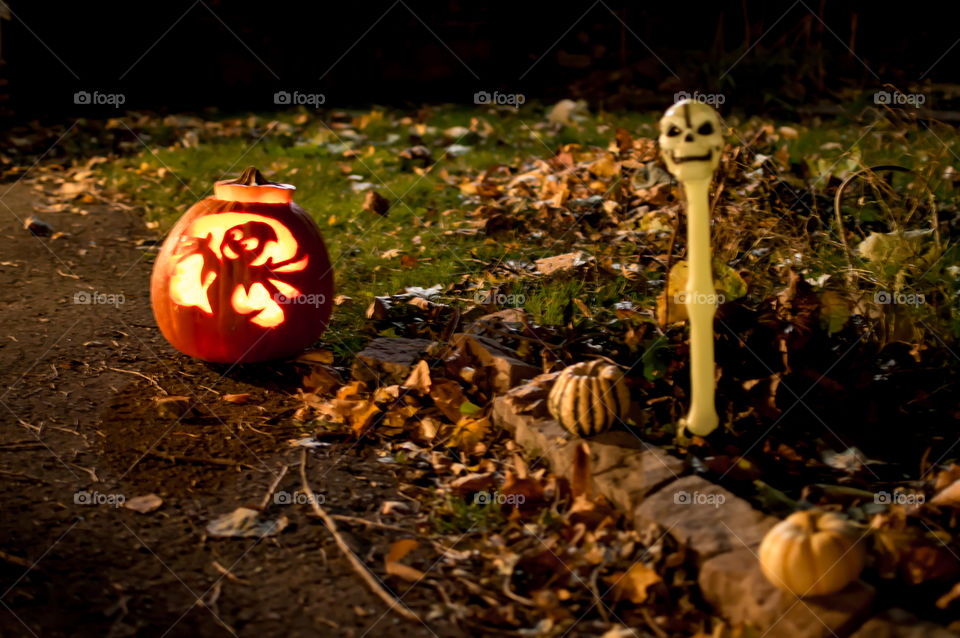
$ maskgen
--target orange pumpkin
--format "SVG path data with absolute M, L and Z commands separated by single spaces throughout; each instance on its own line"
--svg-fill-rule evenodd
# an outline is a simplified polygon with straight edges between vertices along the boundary
M 763 573 L 772 584 L 797 596 L 814 596 L 830 594 L 841 590 L 859 577 L 865 563 L 865 546 L 858 541 L 858 535 L 851 522 L 839 513 L 808 510 L 794 513 L 776 525 L 765 536 L 757 553 Z
M 333 298 L 333 274 L 323 238 L 314 220 L 292 200 L 293 186 L 270 182 L 251 166 L 237 179 L 216 182 L 213 197 L 198 202 L 183 215 L 168 235 L 155 262 L 151 283 L 152 309 L 161 332 L 174 347 L 188 355 L 208 361 L 229 363 L 258 361 L 288 357 L 310 345 L 321 335 L 330 317 Z

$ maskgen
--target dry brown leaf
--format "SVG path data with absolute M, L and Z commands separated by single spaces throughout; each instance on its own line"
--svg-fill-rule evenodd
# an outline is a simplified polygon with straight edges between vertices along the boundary
M 413 369 L 408 378 L 404 381 L 403 386 L 416 391 L 422 396 L 430 392 L 432 381 L 430 375 L 430 367 L 426 360 L 420 360 Z
M 620 173 L 620 166 L 613 158 L 606 154 L 605 156 L 595 161 L 589 165 L 589 171 L 598 177 L 603 177 L 610 178 Z
M 461 406 L 466 400 L 460 384 L 452 380 L 446 379 L 438 379 L 432 383 L 429 393 L 435 404 L 451 422 L 456 423 L 460 419 L 462 415 L 460 411 Z
M 489 473 L 472 473 L 466 474 L 452 481 L 449 486 L 451 490 L 460 495 L 489 490 L 495 485 L 495 478 L 493 474 Z
M 914 545 L 902 553 L 900 569 L 902 578 L 911 585 L 918 585 L 926 582 L 948 578 L 956 577 L 960 566 L 954 554 L 943 544 L 932 545 Z
M 436 419 L 430 417 L 426 417 L 419 420 L 419 437 L 424 441 L 432 441 L 437 435 L 443 423 Z
M 381 216 L 386 216 L 387 213 L 391 205 L 389 201 L 374 190 L 368 191 L 363 205 L 363 209 Z
M 162 505 L 163 501 L 160 497 L 152 493 L 147 495 L 132 498 L 124 503 L 125 508 L 144 514 L 152 512 L 156 510 Z
M 334 361 L 334 356 L 332 350 L 318 349 L 302 353 L 295 359 L 297 362 L 313 364 L 332 364 Z
M 540 482 L 532 478 L 520 478 L 513 472 L 508 471 L 506 475 L 504 484 L 500 487 L 500 493 L 507 497 L 512 497 L 507 500 L 508 503 L 514 503 L 517 509 L 535 508 L 543 502 L 544 498 L 544 490 Z
M 354 380 L 340 388 L 337 392 L 336 398 L 341 400 L 360 399 L 367 391 L 367 387 L 362 381 Z
M 661 577 L 652 569 L 641 563 L 635 563 L 625 572 L 619 572 L 612 574 L 604 579 L 612 588 L 616 600 L 628 600 L 636 604 L 640 604 L 646 601 L 648 596 L 647 588 L 663 581 Z
M 936 606 L 940 609 L 946 609 L 958 598 L 960 598 L 960 582 L 958 582 L 947 592 L 939 597 L 936 602 Z
M 353 411 L 350 418 L 351 428 L 359 435 L 363 434 L 371 425 L 376 416 L 382 411 L 372 402 L 357 402 L 358 404 Z
M 588 318 L 593 318 L 593 315 L 589 307 L 582 300 L 578 298 L 574 298 L 574 302 L 583 314 Z
M 960 465 L 954 463 L 944 470 L 937 473 L 934 483 L 934 489 L 938 491 L 942 490 L 956 481 L 960 480 Z
M 392 545 L 385 559 L 385 566 L 387 574 L 396 576 L 408 582 L 416 582 L 422 579 L 426 575 L 421 571 L 399 562 L 408 554 L 419 546 L 418 541 L 411 539 L 401 539 Z
M 302 382 L 303 387 L 307 392 L 319 394 L 331 394 L 338 387 L 342 384 L 341 380 L 325 366 L 319 365 L 311 367 L 309 374 L 303 377 Z
M 222 396 L 222 400 L 229 403 L 236 404 L 240 405 L 245 404 L 250 401 L 250 395 L 247 393 L 237 393 L 235 394 L 226 394 Z
M 960 506 L 960 479 L 948 485 L 930 499 L 930 504 L 936 506 L 941 506 L 956 507 Z
M 490 431 L 490 419 L 487 417 L 476 419 L 469 417 L 461 417 L 454 427 L 448 446 L 457 448 L 463 451 L 472 452 L 480 444 Z

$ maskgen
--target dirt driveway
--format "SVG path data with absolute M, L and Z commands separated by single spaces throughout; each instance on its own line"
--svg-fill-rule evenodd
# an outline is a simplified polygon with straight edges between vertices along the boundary
M 292 494 L 300 488 L 299 450 L 287 442 L 303 434 L 289 417 L 298 405 L 292 397 L 298 378 L 291 365 L 279 364 L 233 368 L 203 364 L 180 355 L 167 345 L 154 324 L 149 303 L 150 259 L 142 243 L 154 239 L 137 214 L 108 206 L 87 206 L 88 214 L 35 212 L 41 196 L 26 181 L 0 186 L 0 507 L 0 636 L 420 636 L 460 634 L 422 589 L 395 592 L 424 620 L 420 625 L 400 620 L 360 582 L 320 521 L 303 504 L 281 505 L 268 498 L 267 518 L 287 517 L 289 525 L 280 535 L 261 538 L 214 539 L 205 531 L 209 521 L 242 505 L 259 506 L 284 464 L 292 467 L 275 488 Z M 324 494 L 328 512 L 374 519 L 384 500 L 404 500 L 392 471 L 361 446 L 336 441 L 310 451 L 308 474 L 312 488 Z M 399 534 L 382 528 L 342 525 L 342 532 L 359 557 L 383 576 L 383 554 Z M 181 419 L 160 414 L 153 399 L 167 395 L 189 396 L 192 410 Z M 23 220 L 34 213 L 64 236 L 38 238 L 23 230 Z M 152 493 L 164 501 L 158 510 L 143 514 L 116 505 Z M 251 401 L 240 406 L 221 399 L 230 393 L 248 393 Z

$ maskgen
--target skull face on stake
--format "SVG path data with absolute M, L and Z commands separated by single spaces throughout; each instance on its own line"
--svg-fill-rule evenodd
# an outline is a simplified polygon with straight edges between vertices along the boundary
M 719 118 L 715 110 L 706 104 L 687 99 L 677 103 L 667 110 L 660 122 L 660 132 L 659 141 L 662 156 L 669 170 L 679 181 L 710 180 L 719 163 L 723 142 Z

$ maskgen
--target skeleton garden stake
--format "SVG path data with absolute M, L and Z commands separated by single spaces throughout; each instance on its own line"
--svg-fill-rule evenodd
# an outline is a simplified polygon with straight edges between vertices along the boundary
M 714 402 L 715 378 L 713 320 L 716 309 L 716 299 L 711 262 L 709 188 L 712 177 L 719 164 L 723 143 L 719 118 L 711 106 L 685 99 L 669 108 L 661 120 L 659 142 L 663 159 L 684 190 L 687 208 L 688 244 L 688 278 L 681 302 L 685 304 L 690 324 L 691 373 L 691 403 L 688 415 L 680 424 L 693 435 L 706 436 L 718 426 L 719 421 Z

